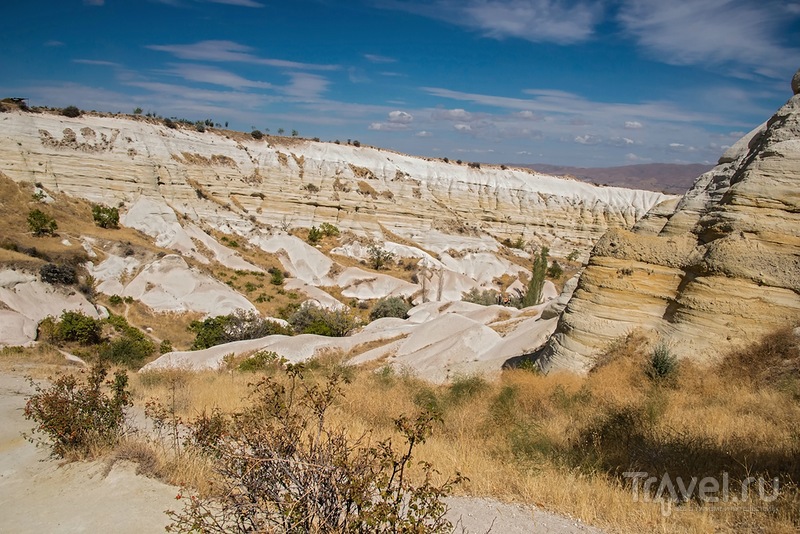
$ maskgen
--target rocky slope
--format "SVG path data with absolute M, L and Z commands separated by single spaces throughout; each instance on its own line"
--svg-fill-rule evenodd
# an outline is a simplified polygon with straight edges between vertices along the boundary
M 800 320 L 800 121 L 800 70 L 792 82 L 794 96 L 768 121 L 748 134 L 722 156 L 715 168 L 700 177 L 671 213 L 661 208 L 637 224 L 633 231 L 611 230 L 595 246 L 591 258 L 549 344 L 535 356 L 542 368 L 584 371 L 592 366 L 596 352 L 611 340 L 638 327 L 650 331 L 673 348 L 677 355 L 702 361 L 775 328 Z
M 219 367 L 225 354 L 247 354 L 257 350 L 274 350 L 293 362 L 333 350 L 358 356 L 360 362 L 377 360 L 401 367 L 411 367 L 430 380 L 441 382 L 468 372 L 497 373 L 507 359 L 532 351 L 547 340 L 567 295 L 550 305 L 560 294 L 550 281 L 544 290 L 548 302 L 521 312 L 513 308 L 457 303 L 468 290 L 524 288 L 529 253 L 505 248 L 499 241 L 509 238 L 549 246 L 554 257 L 562 259 L 576 249 L 586 257 L 593 243 L 609 228 L 631 228 L 655 205 L 678 201 L 676 197 L 651 192 L 602 187 L 519 169 L 473 166 L 416 158 L 383 150 L 290 138 L 255 139 L 245 134 L 168 127 L 154 119 L 92 115 L 70 118 L 47 112 L 25 113 L 0 113 L 0 183 L 39 184 L 15 189 L 17 226 L 24 226 L 24 214 L 59 193 L 121 208 L 121 222 L 129 239 L 150 240 L 145 248 L 116 243 L 114 234 L 94 235 L 88 219 L 81 225 L 78 213 L 89 212 L 87 206 L 77 209 L 72 228 L 49 240 L 56 250 L 62 238 L 86 250 L 85 269 L 100 293 L 136 302 L 154 313 L 221 315 L 240 309 L 265 311 L 270 298 L 312 299 L 325 308 L 363 310 L 382 297 L 400 296 L 416 303 L 408 320 L 379 320 L 344 340 L 306 335 L 287 338 L 279 336 L 216 347 L 204 351 L 168 353 L 150 366 Z M 7 296 L 21 290 L 20 274 L 0 276 L 0 312 L 22 334 L 13 338 L 14 345 L 33 341 L 37 320 L 60 312 L 27 299 L 35 313 L 25 312 Z M 303 240 L 297 228 L 333 223 L 343 232 L 333 248 L 320 249 Z M 392 274 L 367 267 L 371 242 L 391 252 L 404 266 Z M 288 277 L 279 289 L 252 278 L 250 288 L 237 277 L 263 277 L 269 265 L 257 263 L 256 256 L 279 264 Z M 246 260 L 231 247 L 252 252 Z M 35 274 L 29 274 L 24 283 L 39 283 Z M 228 279 L 221 278 L 221 266 L 231 272 Z
M 518 237 L 550 245 L 552 252 L 567 254 L 576 248 L 585 252 L 608 227 L 630 227 L 653 206 L 669 197 L 659 193 L 595 186 L 578 181 L 552 177 L 524 169 L 477 168 L 436 160 L 426 160 L 379 149 L 272 136 L 259 141 L 240 133 L 167 128 L 163 123 L 143 118 L 86 115 L 72 119 L 50 113 L 0 113 L 0 170 L 13 179 L 41 183 L 46 187 L 105 204 L 132 203 L 141 195 L 163 199 L 178 213 L 232 233 L 248 234 L 262 225 L 307 227 L 325 221 L 361 233 L 380 233 L 381 226 L 432 250 L 462 246 L 492 248 L 489 238 Z

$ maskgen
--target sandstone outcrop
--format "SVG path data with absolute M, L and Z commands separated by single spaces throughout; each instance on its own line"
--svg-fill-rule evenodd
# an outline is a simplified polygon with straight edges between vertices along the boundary
M 795 95 L 766 123 L 752 131 L 722 156 L 717 167 L 700 177 L 668 217 L 660 206 L 631 230 L 611 229 L 597 242 L 588 264 L 549 344 L 535 356 L 543 370 L 566 369 L 584 372 L 592 366 L 595 354 L 611 340 L 639 327 L 651 331 L 671 346 L 677 355 L 705 362 L 727 349 L 750 340 L 770 330 L 800 320 L 800 97 L 797 87 L 800 71 L 791 82 Z

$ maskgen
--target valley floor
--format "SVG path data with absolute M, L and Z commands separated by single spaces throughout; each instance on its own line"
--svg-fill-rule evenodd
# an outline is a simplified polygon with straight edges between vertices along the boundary
M 34 392 L 24 377 L 25 372 L 18 369 L 0 373 L 0 435 L 0 533 L 30 534 L 43 532 L 56 533 L 104 532 L 139 534 L 162 532 L 169 521 L 163 510 L 180 508 L 175 499 L 179 488 L 136 474 L 136 465 L 125 460 L 110 464 L 104 461 L 66 463 L 48 458 L 46 451 L 25 440 L 21 433 L 30 432 L 33 423 L 24 419 L 23 413 L 26 397 Z M 453 497 L 448 500 L 451 510 L 449 515 L 458 533 L 551 534 L 596 533 L 602 532 L 574 519 L 540 510 L 534 507 L 470 497 Z

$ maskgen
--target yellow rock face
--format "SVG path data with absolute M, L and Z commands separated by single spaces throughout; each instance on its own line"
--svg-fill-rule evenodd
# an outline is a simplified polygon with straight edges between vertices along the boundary
M 588 265 L 550 343 L 538 356 L 541 368 L 586 371 L 593 365 L 595 356 L 611 340 L 639 327 L 666 341 L 679 356 L 707 362 L 732 347 L 753 340 L 775 328 L 800 321 L 800 95 L 796 95 L 763 126 L 755 130 L 725 154 L 716 168 L 700 177 L 671 214 L 665 216 L 663 204 L 635 226 L 634 231 L 611 230 L 597 242 Z

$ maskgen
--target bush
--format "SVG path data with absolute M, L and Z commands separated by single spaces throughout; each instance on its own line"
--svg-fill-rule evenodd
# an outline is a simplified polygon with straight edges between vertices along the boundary
M 308 233 L 307 241 L 312 244 L 316 244 L 320 241 L 322 237 L 322 233 L 316 226 L 312 226 Z
M 410 304 L 400 297 L 392 296 L 380 300 L 375 304 L 370 313 L 370 319 L 373 320 L 386 317 L 394 317 L 403 319 L 407 319 L 407 313 L 411 307 Z
M 271 276 L 270 282 L 272 285 L 281 286 L 284 282 L 284 275 L 283 271 L 275 267 L 271 267 L 268 271 Z
M 92 211 L 93 218 L 96 225 L 103 228 L 118 228 L 119 222 L 119 210 L 115 207 L 107 207 L 93 204 Z
M 169 128 L 171 129 L 175 129 L 177 128 L 177 124 L 171 119 L 170 118 L 166 118 L 165 120 L 164 118 L 164 125 Z
M 113 326 L 119 337 L 104 344 L 99 351 L 99 357 L 114 364 L 126 366 L 133 369 L 139 369 L 148 357 L 152 355 L 156 348 L 154 343 L 148 336 L 138 329 L 128 324 L 127 320 L 123 316 L 111 315 L 105 322 Z
M 78 107 L 73 105 L 65 107 L 61 111 L 61 115 L 71 118 L 75 118 L 79 117 L 82 113 Z
M 216 497 L 194 496 L 186 501 L 182 512 L 168 512 L 173 522 L 166 530 L 173 532 L 239 533 L 252 532 L 368 532 L 373 533 L 452 532 L 452 524 L 444 516 L 448 506 L 442 501 L 462 479 L 459 475 L 439 485 L 432 483 L 433 466 L 421 462 L 422 482 L 416 486 L 406 477 L 415 449 L 428 438 L 435 418 L 425 412 L 414 418 L 401 417 L 394 422 L 405 442 L 400 449 L 389 439 L 372 444 L 364 437 L 352 439 L 344 428 L 330 423 L 328 412 L 342 395 L 339 384 L 341 379 L 335 375 L 320 384 L 304 380 L 299 366 L 290 366 L 288 384 L 266 377 L 253 386 L 253 405 L 231 416 L 216 414 L 202 417 L 191 425 L 199 449 L 207 451 L 220 482 Z
M 79 311 L 64 311 L 55 326 L 55 342 L 76 342 L 86 345 L 98 344 L 102 338 L 102 322 L 86 315 Z
M 325 222 L 320 225 L 320 230 L 325 237 L 335 237 L 340 235 L 340 231 L 336 226 L 326 222 Z
M 256 129 L 251 132 L 251 136 L 255 139 L 261 139 L 263 138 L 263 134 L 260 130 Z
M 50 448 L 51 456 L 63 458 L 71 454 L 85 456 L 90 453 L 93 446 L 114 444 L 122 434 L 126 415 L 125 408 L 131 405 L 130 394 L 126 389 L 128 382 L 127 373 L 120 371 L 115 374 L 113 380 L 107 384 L 110 396 L 104 387 L 107 370 L 103 364 L 93 365 L 85 382 L 80 381 L 73 375 L 65 375 L 54 380 L 52 386 L 46 389 L 28 379 L 36 392 L 27 399 L 24 412 L 25 418 L 38 424 L 32 432 L 46 435 L 42 439 L 28 438 L 35 443 L 46 443 Z
M 549 268 L 547 270 L 547 277 L 554 279 L 559 279 L 563 274 L 563 269 L 557 261 L 553 261 Z
M 67 265 L 45 264 L 40 269 L 40 275 L 42 282 L 53 284 L 58 284 L 71 285 L 77 283 L 77 278 L 75 270 L 73 267 Z
M 53 235 L 57 228 L 57 224 L 53 217 L 50 216 L 38 209 L 34 209 L 29 212 L 27 219 L 28 226 L 35 236 Z
M 371 266 L 378 271 L 385 266 L 385 265 L 393 260 L 394 254 L 374 244 L 370 244 L 368 248 L 368 254 Z
M 645 373 L 648 378 L 655 382 L 661 382 L 674 379 L 678 369 L 678 362 L 677 358 L 671 351 L 667 345 L 659 343 L 653 350 L 645 366 Z
M 492 289 L 481 290 L 477 288 L 472 288 L 470 291 L 462 295 L 462 301 L 487 306 L 498 304 L 499 293 Z
M 164 354 L 170 352 L 172 352 L 174 349 L 170 340 L 166 339 L 165 339 L 160 342 L 159 349 L 159 354 L 163 355 Z
M 347 335 L 355 326 L 355 319 L 345 311 L 339 310 L 330 310 L 320 307 L 311 301 L 306 301 L 289 317 L 288 321 L 296 333 L 301 334 L 313 334 L 332 337 L 342 337 Z
M 234 341 L 258 338 L 276 334 L 291 335 L 292 331 L 277 322 L 265 319 L 253 311 L 238 310 L 232 314 L 208 318 L 203 321 L 194 321 L 189 325 L 189 330 L 197 334 L 190 350 L 199 350 Z
M 266 371 L 272 369 L 283 366 L 286 360 L 273 351 L 259 351 L 244 359 L 237 367 L 239 371 L 246 372 Z

